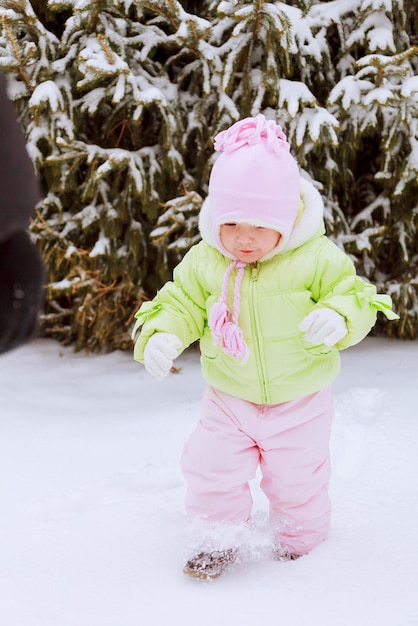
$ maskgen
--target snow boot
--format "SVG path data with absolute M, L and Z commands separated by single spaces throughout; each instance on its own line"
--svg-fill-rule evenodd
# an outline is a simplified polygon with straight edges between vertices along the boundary
M 295 560 L 301 557 L 303 555 L 299 555 L 292 553 L 291 553 L 281 548 L 275 548 L 273 551 L 273 559 L 275 560 L 284 562 L 285 561 Z
M 183 569 L 183 573 L 193 578 L 204 580 L 211 580 L 220 576 L 228 566 L 235 562 L 237 558 L 238 552 L 236 549 L 228 549 L 210 552 L 200 552 L 187 561 Z

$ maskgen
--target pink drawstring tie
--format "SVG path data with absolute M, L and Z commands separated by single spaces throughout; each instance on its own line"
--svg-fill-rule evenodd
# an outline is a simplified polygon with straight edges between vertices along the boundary
M 246 263 L 236 260 L 231 263 L 225 272 L 222 288 L 222 292 L 220 301 L 214 304 L 210 310 L 208 323 L 212 333 L 214 345 L 218 344 L 221 339 L 221 346 L 224 352 L 231 355 L 235 359 L 241 359 L 241 363 L 245 363 L 249 357 L 249 349 L 243 337 L 242 331 L 238 324 L 238 320 L 240 307 L 240 298 L 241 286 L 244 274 Z M 234 292 L 233 310 L 232 317 L 227 305 L 228 287 L 231 274 L 235 267 L 237 270 L 237 276 L 235 281 Z

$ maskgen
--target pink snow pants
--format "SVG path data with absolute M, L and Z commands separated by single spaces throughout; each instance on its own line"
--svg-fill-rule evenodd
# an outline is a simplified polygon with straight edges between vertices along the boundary
M 208 522 L 246 522 L 251 518 L 252 500 L 249 483 L 255 476 L 259 464 L 262 476 L 260 486 L 269 500 L 271 521 L 276 531 L 275 540 L 280 547 L 296 554 L 306 554 L 326 537 L 330 521 L 330 504 L 328 494 L 330 472 L 329 443 L 333 410 L 330 387 L 299 399 L 275 405 L 259 405 L 250 403 L 208 387 L 205 391 L 202 403 L 202 417 L 184 448 L 182 459 L 182 469 L 188 485 L 186 509 L 189 516 L 200 518 Z

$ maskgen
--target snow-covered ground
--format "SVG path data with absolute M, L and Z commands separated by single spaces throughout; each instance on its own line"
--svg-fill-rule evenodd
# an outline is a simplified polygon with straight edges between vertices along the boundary
M 51 340 L 38 340 L 0 357 L 0 626 L 251 626 L 255 624 L 303 626 L 418 626 L 418 343 L 371 338 L 342 354 L 343 370 L 334 385 L 336 411 L 332 441 L 333 475 L 332 479 L 333 523 L 328 539 L 311 554 L 291 563 L 270 562 L 262 538 L 268 505 L 254 480 L 255 513 L 249 558 L 211 584 L 186 578 L 180 569 L 188 548 L 183 503 L 186 488 L 178 465 L 182 446 L 197 420 L 203 386 L 196 351 L 189 351 L 176 362 L 183 369 L 159 384 L 126 354 L 92 355 L 76 354 Z

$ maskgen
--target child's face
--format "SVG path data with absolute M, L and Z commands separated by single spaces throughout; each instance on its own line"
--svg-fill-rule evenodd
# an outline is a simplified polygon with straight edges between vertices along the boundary
M 223 247 L 239 260 L 246 263 L 252 263 L 257 261 L 267 254 L 276 247 L 279 242 L 281 235 L 277 231 L 268 228 L 252 226 L 246 223 L 227 223 L 220 226 L 220 237 Z

